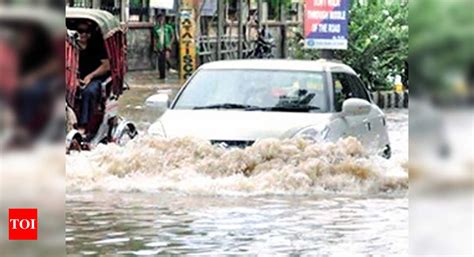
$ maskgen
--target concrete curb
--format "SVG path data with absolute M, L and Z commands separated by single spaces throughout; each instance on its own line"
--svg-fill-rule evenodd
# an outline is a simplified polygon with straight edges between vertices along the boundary
M 387 91 L 383 91 L 371 92 L 372 97 L 374 101 L 379 107 L 383 109 L 396 108 L 408 108 L 409 102 L 409 95 L 408 90 L 407 90 L 403 92 Z

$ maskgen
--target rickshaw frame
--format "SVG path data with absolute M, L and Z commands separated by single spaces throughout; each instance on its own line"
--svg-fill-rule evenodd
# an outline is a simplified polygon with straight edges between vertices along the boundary
M 126 52 L 127 48 L 126 33 L 126 28 L 122 27 L 118 19 L 108 12 L 103 10 L 79 8 L 72 8 L 66 7 L 66 23 L 70 20 L 86 20 L 94 22 L 103 38 L 104 45 L 110 65 L 110 77 L 103 82 L 101 88 L 105 101 L 102 119 L 93 136 L 89 139 L 83 138 L 81 134 L 75 129 L 70 130 L 66 137 L 66 145 L 68 149 L 72 148 L 80 150 L 73 146 L 81 145 L 81 149 L 86 150 L 100 143 L 116 142 L 120 144 L 125 134 L 130 138 L 136 137 L 137 132 L 134 124 L 118 116 L 118 100 L 124 89 L 125 81 L 125 75 L 127 71 L 127 57 Z M 66 40 L 66 102 L 75 112 L 75 101 L 79 83 L 78 69 L 79 53 L 75 40 L 76 35 L 68 32 L 68 36 Z

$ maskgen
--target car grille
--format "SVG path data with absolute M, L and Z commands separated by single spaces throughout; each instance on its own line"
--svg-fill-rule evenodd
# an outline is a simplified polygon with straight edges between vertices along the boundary
M 214 145 L 219 145 L 227 148 L 230 147 L 235 147 L 244 148 L 252 145 L 255 141 L 243 140 L 211 140 L 211 143 Z

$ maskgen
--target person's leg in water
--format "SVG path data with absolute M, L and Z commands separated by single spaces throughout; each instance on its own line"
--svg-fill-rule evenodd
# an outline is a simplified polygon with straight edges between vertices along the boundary
M 78 122 L 78 128 L 80 133 L 84 135 L 86 131 L 87 126 L 91 119 L 100 97 L 101 81 L 99 80 L 93 80 L 82 92 L 81 111 Z
M 171 68 L 171 61 L 170 63 L 171 57 L 171 50 L 172 49 L 168 48 L 166 50 L 166 56 L 165 54 L 166 62 L 166 72 L 169 72 Z
M 161 79 L 165 79 L 166 75 L 166 50 L 160 50 L 158 53 L 158 60 L 159 78 Z

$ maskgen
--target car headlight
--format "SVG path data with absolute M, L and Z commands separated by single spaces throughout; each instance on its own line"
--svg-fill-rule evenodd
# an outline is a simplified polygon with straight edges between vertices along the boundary
M 313 125 L 314 126 L 310 126 L 303 128 L 296 132 L 293 138 L 303 138 L 303 139 L 312 141 L 316 142 L 320 142 L 326 140 L 327 135 L 329 131 L 329 129 L 327 126 L 323 126 Z
M 166 135 L 163 127 L 160 121 L 158 121 L 154 123 L 148 128 L 148 134 L 151 135 L 158 137 L 166 137 Z

